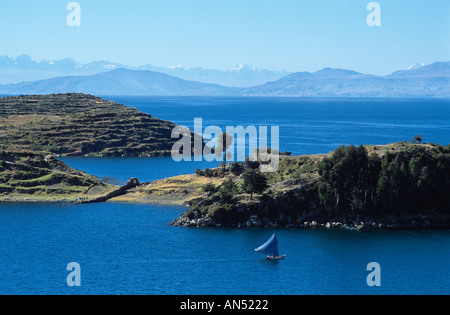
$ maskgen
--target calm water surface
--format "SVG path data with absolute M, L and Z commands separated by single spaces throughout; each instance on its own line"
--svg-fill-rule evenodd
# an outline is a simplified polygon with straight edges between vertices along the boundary
M 193 129 L 194 118 L 203 118 L 203 129 L 209 126 L 218 126 L 224 130 L 228 126 L 280 126 L 280 150 L 300 154 L 328 153 L 342 144 L 386 144 L 411 139 L 419 133 L 423 136 L 424 141 L 438 143 L 445 145 L 450 143 L 450 100 L 425 100 L 333 99 L 269 98 L 251 98 L 179 97 L 104 96 L 110 99 L 150 114 L 156 117 L 169 120 Z M 102 178 L 106 177 L 116 182 L 124 183 L 131 177 L 137 177 L 143 182 L 183 174 L 193 173 L 196 168 L 218 167 L 219 162 L 190 162 L 176 163 L 171 158 L 129 159 L 64 158 L 69 165 Z
M 377 145 L 409 140 L 420 133 L 425 141 L 445 145 L 450 143 L 450 100 L 394 99 L 329 99 L 233 97 L 157 97 L 107 96 L 105 98 L 133 107 L 159 118 L 169 120 L 193 129 L 194 118 L 202 118 L 204 127 L 212 125 L 218 126 L 225 130 L 225 126 L 280 126 L 280 149 L 290 151 L 296 154 L 305 154 L 328 153 L 341 144 L 349 145 L 370 144 Z
M 0 293 L 29 294 L 266 294 L 422 294 L 450 294 L 449 257 L 450 232 L 446 231 L 425 232 L 341 231 L 279 229 L 192 229 L 168 226 L 168 222 L 183 212 L 184 208 L 126 204 L 65 205 L 57 204 L 0 204 Z M 266 260 L 253 250 L 267 240 L 273 232 L 277 233 L 281 252 L 288 255 L 284 261 L 275 262 Z M 366 285 L 367 264 L 374 261 L 381 265 L 382 287 L 371 288 Z M 81 266 L 81 288 L 69 288 L 66 283 L 68 262 L 78 262 Z

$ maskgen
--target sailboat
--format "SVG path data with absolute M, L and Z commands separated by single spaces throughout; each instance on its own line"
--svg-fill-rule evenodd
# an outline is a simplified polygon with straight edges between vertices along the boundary
M 267 259 L 272 260 L 279 260 L 283 259 L 287 256 L 285 255 L 279 255 L 278 246 L 278 242 L 275 234 L 273 234 L 271 238 L 264 244 L 256 249 L 254 251 L 259 252 L 265 255 Z

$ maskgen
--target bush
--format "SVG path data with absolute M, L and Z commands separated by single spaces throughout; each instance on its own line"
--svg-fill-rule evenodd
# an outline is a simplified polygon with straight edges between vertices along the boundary
M 211 183 L 209 183 L 205 185 L 201 188 L 203 192 L 207 193 L 209 196 L 213 194 L 217 191 L 217 187 L 213 184 Z
M 208 168 L 204 170 L 204 176 L 208 177 L 210 177 L 208 178 L 213 177 L 213 175 L 214 175 L 212 170 Z
M 259 168 L 260 167 L 260 163 L 257 161 L 252 161 L 247 157 L 244 163 L 244 168 L 247 169 L 252 169 L 254 170 Z
M 196 175 L 200 176 L 204 176 L 204 171 L 200 169 L 196 169 L 195 171 Z
M 244 167 L 242 163 L 234 162 L 232 162 L 229 167 L 229 171 L 235 175 L 237 176 L 241 175 L 244 170 Z

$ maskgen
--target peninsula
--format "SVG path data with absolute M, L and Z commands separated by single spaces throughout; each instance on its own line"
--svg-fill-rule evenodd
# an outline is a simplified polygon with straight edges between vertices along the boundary
M 172 130 L 178 125 L 171 122 L 162 120 L 129 107 L 91 95 L 73 93 L 69 94 L 35 95 L 0 98 L 0 149 L 7 150 L 28 150 L 45 154 L 64 156 L 126 157 L 139 157 L 170 156 L 172 146 L 178 139 L 171 139 Z M 202 136 L 191 133 L 192 139 Z
M 23 150 L 19 151 L 6 151 L 0 152 L 0 201 L 7 201 L 34 202 L 38 201 L 53 202 L 79 201 L 93 199 L 114 191 L 116 187 L 105 184 L 93 176 L 88 175 L 83 172 L 74 169 L 50 155 L 46 156 L 28 151 Z
M 190 208 L 171 223 L 176 226 L 195 227 L 318 227 L 360 229 L 366 227 L 408 229 L 439 228 L 450 229 L 450 145 L 421 144 L 417 141 L 413 143 L 404 142 L 377 146 L 342 146 L 328 154 L 297 156 L 281 156 L 279 169 L 273 173 L 262 173 L 258 172 L 259 162 L 231 163 L 224 168 L 197 170 L 196 174 L 179 176 L 144 184 L 129 190 L 126 194 L 109 200 L 115 202 L 133 202 L 184 205 Z

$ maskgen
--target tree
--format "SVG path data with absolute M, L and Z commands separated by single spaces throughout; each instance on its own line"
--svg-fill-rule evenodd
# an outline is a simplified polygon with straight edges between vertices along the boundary
M 419 146 L 408 146 L 408 149 L 397 152 L 386 152 L 382 157 L 374 153 L 369 156 L 363 145 L 357 148 L 353 146 L 345 147 L 341 146 L 329 157 L 324 158 L 318 165 L 318 172 L 321 178 L 318 188 L 318 196 L 321 203 L 329 212 L 330 216 L 342 214 L 361 214 L 378 216 L 426 213 L 448 213 L 450 182 L 450 147 L 436 146 L 432 149 Z
M 420 135 L 418 135 L 414 137 L 415 142 L 421 144 L 423 140 L 422 136 Z
M 213 184 L 211 183 L 209 183 L 205 185 L 201 188 L 203 192 L 207 193 L 208 195 L 209 196 L 210 196 L 217 191 L 217 187 Z
M 364 209 L 367 203 L 367 196 L 370 192 L 369 181 L 369 158 L 366 150 L 362 145 L 358 147 L 351 145 L 347 147 L 342 146 L 337 149 L 331 157 L 323 159 L 319 165 L 318 171 L 323 181 L 319 188 L 319 198 L 323 206 L 327 207 L 331 211 L 333 206 L 336 215 L 345 209 L 351 209 L 355 214 Z
M 234 197 L 238 192 L 238 188 L 236 184 L 232 179 L 229 179 L 223 183 L 220 188 L 217 194 L 217 196 L 219 199 L 220 203 L 232 203 Z
M 267 181 L 266 177 L 259 171 L 254 169 L 247 169 L 243 174 L 243 187 L 244 191 L 251 194 L 251 198 L 249 199 L 253 200 L 253 193 L 261 194 L 267 187 L 268 189 Z
M 244 168 L 243 164 L 238 162 L 233 162 L 230 164 L 229 171 L 232 173 L 237 176 L 238 176 L 243 173 Z
M 204 170 L 204 176 L 207 177 L 213 177 L 213 171 L 210 169 L 208 168 Z
M 233 143 L 233 137 L 225 132 L 224 132 L 219 135 L 218 139 L 218 143 L 215 150 L 215 155 L 219 158 L 223 156 L 223 168 L 225 171 L 226 162 L 228 158 L 231 158 L 231 153 L 227 152 Z
M 245 169 L 254 169 L 254 170 L 259 168 L 260 166 L 260 162 L 258 161 L 253 161 L 248 157 L 247 156 L 243 164 L 243 165 Z
M 204 171 L 200 169 L 196 169 L 195 171 L 196 175 L 200 176 L 204 176 Z

